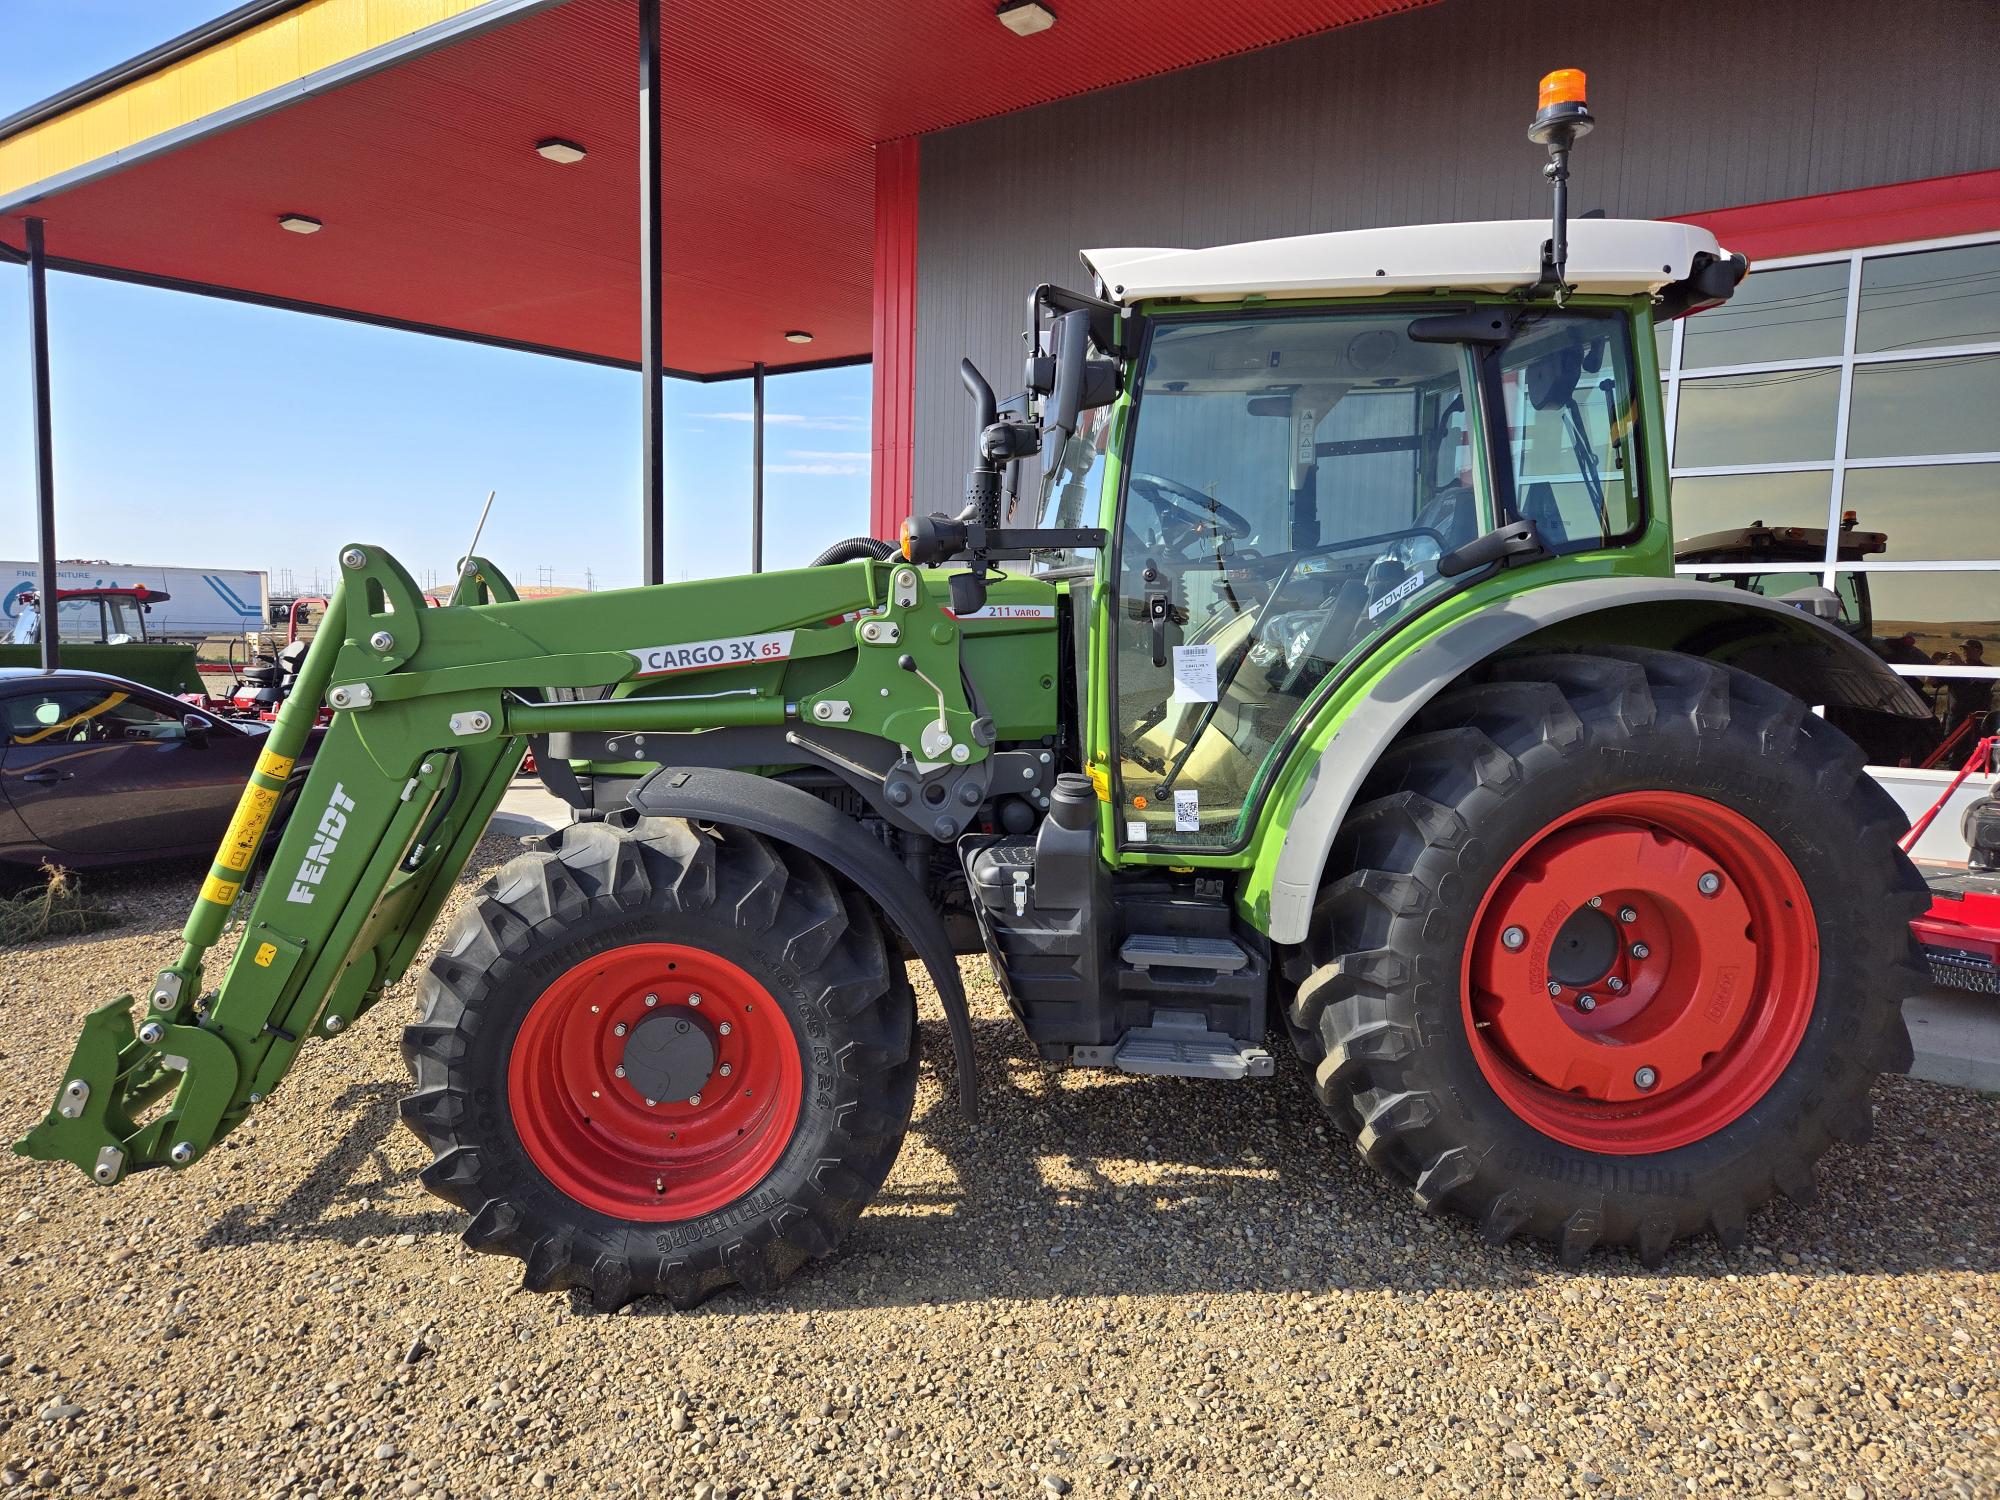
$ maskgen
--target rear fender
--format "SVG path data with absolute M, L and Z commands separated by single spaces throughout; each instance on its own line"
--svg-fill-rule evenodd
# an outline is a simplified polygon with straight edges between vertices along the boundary
M 1335 836 L 1360 788 L 1382 752 L 1431 699 L 1489 658 L 1509 648 L 1555 648 L 1621 644 L 1684 652 L 1744 670 L 1805 701 L 1917 717 L 1929 713 L 1920 697 L 1864 644 L 1842 630 L 1789 605 L 1741 590 L 1679 578 L 1591 578 L 1567 580 L 1523 592 L 1463 618 L 1426 640 L 1385 673 L 1374 689 L 1354 705 L 1308 775 L 1291 809 L 1273 809 L 1284 837 L 1265 840 L 1249 885 L 1269 884 L 1269 937 L 1280 943 L 1303 942 Z
M 977 1075 L 969 1013 L 955 955 L 940 916 L 921 887 L 888 849 L 822 800 L 792 785 L 735 770 L 665 767 L 649 776 L 630 792 L 630 804 L 642 813 L 745 828 L 814 856 L 843 877 L 871 901 L 923 962 L 938 992 L 948 1020 L 959 1081 L 961 1105 L 969 1119 L 977 1119 Z

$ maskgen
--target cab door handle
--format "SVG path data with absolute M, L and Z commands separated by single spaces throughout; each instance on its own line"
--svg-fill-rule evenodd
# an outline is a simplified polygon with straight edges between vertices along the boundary
M 70 777 L 74 773 L 62 772 L 51 770 L 41 770 L 23 773 L 22 781 L 41 784 L 51 784 Z

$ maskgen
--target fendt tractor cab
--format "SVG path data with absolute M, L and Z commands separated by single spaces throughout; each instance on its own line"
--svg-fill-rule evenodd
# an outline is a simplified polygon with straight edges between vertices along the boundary
M 1676 1238 L 1708 1230 L 1730 1245 L 1773 1192 L 1806 1198 L 1826 1147 L 1867 1135 L 1871 1079 L 1909 1059 L 1899 1000 L 1925 979 L 1908 928 L 1925 895 L 1896 841 L 1905 823 L 1816 704 L 1920 716 L 1923 704 L 1816 599 L 1787 602 L 1673 577 L 1654 324 L 1729 297 L 1746 267 L 1693 225 L 1566 218 L 1568 149 L 1592 123 L 1576 72 L 1547 78 L 1531 137 L 1549 149 L 1554 219 L 1335 233 L 1201 250 L 1091 250 L 1094 291 L 1034 293 L 1024 392 L 1002 403 L 969 365 L 977 450 L 963 506 L 912 518 L 900 550 L 862 538 L 804 570 L 524 602 L 476 555 L 442 609 L 380 547 L 356 544 L 170 965 L 145 994 L 91 1012 L 48 1117 L 16 1148 L 115 1184 L 137 1169 L 193 1166 L 281 1082 L 305 1041 L 346 1031 L 406 972 L 526 750 L 583 811 L 491 876 L 445 930 L 402 1045 L 415 1082 L 402 1115 L 436 1155 L 422 1181 L 468 1214 L 467 1243 L 522 1258 L 529 1287 L 580 1286 L 602 1307 L 657 1293 L 683 1306 L 731 1282 L 766 1290 L 837 1245 L 891 1169 L 913 1110 L 919 1038 L 905 959 L 923 963 L 940 997 L 963 1107 L 980 1095 L 958 954 L 981 952 L 1045 1062 L 1272 1087 L 1271 1037 L 1295 1047 L 1332 1122 L 1423 1207 L 1554 1242 L 1569 1262 L 1604 1243 L 1657 1263 Z M 247 885 L 270 815 L 321 700 L 334 716 L 262 885 Z M 204 958 L 233 923 L 234 949 L 217 983 Z

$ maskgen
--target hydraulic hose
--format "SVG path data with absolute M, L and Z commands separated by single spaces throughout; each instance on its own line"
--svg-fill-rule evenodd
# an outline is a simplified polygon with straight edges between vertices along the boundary
M 882 561 L 897 555 L 898 549 L 894 544 L 874 537 L 851 537 L 834 543 L 813 560 L 810 566 L 828 566 L 863 559 Z

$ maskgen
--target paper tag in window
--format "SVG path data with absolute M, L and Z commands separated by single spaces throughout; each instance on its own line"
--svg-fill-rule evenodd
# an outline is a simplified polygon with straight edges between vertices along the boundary
M 1218 695 L 1216 659 L 1213 644 L 1192 644 L 1172 647 L 1173 685 L 1170 701 L 1182 703 L 1217 701 Z
M 1143 843 L 1148 841 L 1148 826 L 1144 821 L 1132 820 L 1126 823 L 1126 842 L 1131 843 Z
M 1174 819 L 1176 832 L 1200 832 L 1199 793 L 1197 789 L 1176 789 L 1173 793 Z

